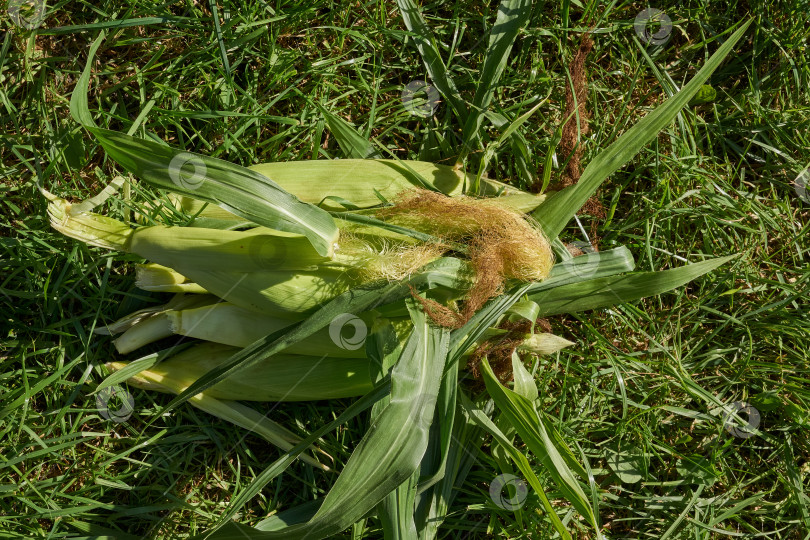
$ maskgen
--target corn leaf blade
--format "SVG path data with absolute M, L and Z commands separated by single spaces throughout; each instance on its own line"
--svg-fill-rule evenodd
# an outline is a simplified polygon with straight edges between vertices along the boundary
M 447 515 L 451 504 L 459 492 L 469 472 L 477 460 L 474 453 L 468 449 L 479 440 L 481 430 L 466 418 L 463 414 L 456 414 L 452 432 L 450 445 L 446 460 L 445 473 L 437 483 L 418 495 L 415 516 L 416 524 L 419 535 L 419 540 L 432 540 L 437 537 L 439 528 Z
M 450 331 L 430 325 L 413 300 L 408 302 L 414 328 L 391 375 L 391 400 L 355 450 L 317 512 L 310 521 L 272 532 L 251 531 L 247 533 L 247 538 L 293 540 L 305 538 L 328 538 L 347 528 L 360 519 L 387 495 L 405 481 L 417 470 L 428 443 L 428 432 L 432 420 L 442 372 L 447 358 Z M 244 529 L 231 533 L 223 528 L 208 537 L 217 540 L 244 539 Z
M 540 206 L 533 214 L 550 238 L 558 236 L 565 226 L 606 179 L 630 160 L 665 127 L 666 127 L 700 90 L 702 86 L 730 52 L 751 24 L 751 19 L 742 25 L 710 58 L 699 72 L 675 95 L 646 116 L 594 158 L 588 165 L 577 183 L 556 193 Z
M 257 172 L 226 161 L 176 149 L 148 140 L 135 138 L 125 134 L 97 127 L 89 111 L 87 96 L 93 58 L 104 37 L 103 31 L 91 47 L 85 68 L 71 98 L 70 107 L 72 116 L 95 136 L 110 157 L 131 173 L 154 186 L 218 205 L 252 222 L 271 228 L 306 236 L 321 256 L 331 254 L 338 235 L 337 226 L 328 212 L 299 200 L 283 190 L 271 180 Z M 193 175 L 183 168 L 186 164 L 194 169 Z
M 736 256 L 726 256 L 663 271 L 635 273 L 620 276 L 602 277 L 535 292 L 530 292 L 528 297 L 540 305 L 540 316 L 548 316 L 561 313 L 570 313 L 607 307 L 636 300 L 644 297 L 657 295 L 674 289 L 716 268 L 734 258 Z
M 541 282 L 533 284 L 528 290 L 529 294 L 568 284 L 573 284 L 595 278 L 615 275 L 633 271 L 635 267 L 635 261 L 630 251 L 622 246 L 609 250 L 590 253 L 558 262 L 552 268 L 549 278 Z
M 501 385 L 485 358 L 481 361 L 482 373 L 487 391 L 526 445 L 541 462 L 558 487 L 561 493 L 577 510 L 595 530 L 599 529 L 594 512 L 584 492 L 551 438 L 532 403 L 527 399 Z

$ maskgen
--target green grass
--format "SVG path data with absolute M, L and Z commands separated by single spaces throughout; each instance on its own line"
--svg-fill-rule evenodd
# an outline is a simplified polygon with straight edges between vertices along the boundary
M 549 97 L 520 129 L 528 154 L 509 144 L 500 147 L 487 169 L 488 176 L 525 188 L 539 179 L 562 114 L 566 66 L 574 51 L 583 12 L 599 12 L 594 50 L 589 59 L 591 132 L 585 140 L 584 163 L 690 78 L 740 19 L 755 18 L 746 38 L 710 81 L 717 91 L 716 102 L 689 108 L 642 153 L 608 181 L 598 194 L 608 217 L 594 220 L 601 250 L 623 243 L 633 251 L 639 270 L 658 270 L 736 252 L 738 259 L 679 290 L 631 305 L 550 320 L 555 333 L 578 343 L 555 356 L 534 359 L 541 407 L 593 473 L 592 492 L 604 533 L 613 538 L 807 538 L 810 527 L 810 368 L 808 308 L 810 201 L 802 201 L 791 183 L 810 162 L 810 69 L 805 60 L 810 34 L 805 22 L 810 5 L 799 0 L 756 5 L 694 1 L 660 6 L 676 25 L 664 49 L 646 57 L 634 38 L 632 20 L 645 4 L 538 4 L 513 50 L 489 110 L 512 120 Z M 50 4 L 37 35 L 20 29 L 3 13 L 0 52 L 0 191 L 0 536 L 64 538 L 97 536 L 179 538 L 206 530 L 226 510 L 228 502 L 280 453 L 261 439 L 185 405 L 162 418 L 155 414 L 170 398 L 132 389 L 136 411 L 126 423 L 103 419 L 90 392 L 104 377 L 103 363 L 118 357 L 108 337 L 92 335 L 92 329 L 163 298 L 134 288 L 133 258 L 86 247 L 51 231 L 36 181 L 64 197 L 87 198 L 120 172 L 69 115 L 68 100 L 92 42 L 105 21 L 133 22 L 111 30 L 97 60 L 90 104 L 100 124 L 245 165 L 266 161 L 344 157 L 317 106 L 343 118 L 400 157 L 452 164 L 462 149 L 461 130 L 444 101 L 429 120 L 411 115 L 399 100 L 404 84 L 429 77 L 393 3 L 219 4 L 219 30 L 207 5 L 102 2 Z M 489 497 L 489 486 L 507 461 L 484 439 L 470 445 L 471 470 L 440 532 L 439 538 L 547 538 L 553 533 L 532 490 L 519 513 L 499 509 Z M 462 2 L 420 6 L 463 98 L 471 102 L 496 7 Z M 334 477 L 297 462 L 245 506 L 238 519 L 249 523 L 324 495 Z M 254 406 L 299 433 L 306 434 L 331 421 L 349 401 Z M 761 414 L 760 435 L 742 439 L 724 429 L 723 405 L 749 401 Z M 367 427 L 363 415 L 325 437 L 321 445 L 342 467 Z M 342 538 L 381 538 L 380 522 L 373 516 Z M 545 476 L 540 476 L 563 521 L 579 521 Z M 562 235 L 571 242 L 585 239 L 574 222 Z M 127 208 L 118 198 L 107 209 L 120 216 Z M 594 217 L 581 214 L 582 229 L 590 232 Z M 499 131 L 486 120 L 484 142 Z M 479 153 L 473 151 L 466 164 L 476 172 Z

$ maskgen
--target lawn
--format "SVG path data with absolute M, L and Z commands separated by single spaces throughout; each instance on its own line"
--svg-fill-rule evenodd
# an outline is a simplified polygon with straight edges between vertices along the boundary
M 98 36 L 106 34 L 92 65 L 90 109 L 97 125 L 246 166 L 258 163 L 356 158 L 346 141 L 365 142 L 381 157 L 454 165 L 533 193 L 552 192 L 576 182 L 582 166 L 684 86 L 741 24 L 750 19 L 748 30 L 700 93 L 652 142 L 607 180 L 560 236 L 573 251 L 589 253 L 626 245 L 640 271 L 660 271 L 731 254 L 733 260 L 671 292 L 601 309 L 547 317 L 542 324 L 576 345 L 555 353 L 523 358 L 540 391 L 535 404 L 588 473 L 582 484 L 604 538 L 810 538 L 810 238 L 810 86 L 808 1 L 658 3 L 670 20 L 645 33 L 633 24 L 647 4 L 593 1 L 534 4 L 497 79 L 484 63 L 499 3 L 424 3 L 420 7 L 445 70 L 459 92 L 448 99 L 395 2 L 250 2 L 244 3 L 60 2 L 44 5 L 11 0 L 0 18 L 0 194 L 0 538 L 185 538 L 205 532 L 231 510 L 247 526 L 324 497 L 337 476 L 297 460 L 256 494 L 232 505 L 283 452 L 257 435 L 185 404 L 164 412 L 172 397 L 122 384 L 132 398 L 132 411 L 113 419 L 97 387 L 109 374 L 105 362 L 139 359 L 144 351 L 121 355 L 97 329 L 139 309 L 166 302 L 168 295 L 135 288 L 136 256 L 84 245 L 51 229 L 40 186 L 73 202 L 88 199 L 125 172 L 70 115 L 70 98 Z M 557 538 L 540 498 L 491 436 L 471 424 L 456 465 L 463 472 L 435 538 Z M 596 532 L 564 496 L 539 459 L 504 423 L 479 380 L 468 391 L 529 460 L 558 517 L 575 538 L 598 538 Z M 336 419 L 354 399 L 249 404 L 303 438 Z M 318 442 L 340 472 L 369 427 L 367 412 L 324 434 Z M 472 130 L 459 124 L 453 108 L 472 102 L 486 77 L 496 80 L 489 104 Z M 155 198 L 157 191 L 135 182 L 106 201 L 103 213 L 123 219 L 133 214 L 132 198 Z M 381 515 L 373 512 L 334 538 L 383 539 Z M 531 115 L 498 145 L 510 125 L 535 107 Z M 567 122 L 573 106 L 588 123 Z

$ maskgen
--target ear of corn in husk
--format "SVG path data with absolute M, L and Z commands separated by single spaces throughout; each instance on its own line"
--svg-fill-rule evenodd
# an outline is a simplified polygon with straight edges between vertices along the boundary
M 240 306 L 257 311 L 281 311 L 293 315 L 308 312 L 355 286 L 372 281 L 405 277 L 441 255 L 443 247 L 416 244 L 398 234 L 386 231 L 375 237 L 368 226 L 348 224 L 336 252 L 322 258 L 303 236 L 257 228 L 246 231 L 228 231 L 199 228 L 154 226 L 131 229 L 124 223 L 93 213 L 70 214 L 71 204 L 54 197 L 49 206 L 52 225 L 63 233 L 93 245 L 135 253 L 151 260 L 150 264 L 138 267 L 137 285 L 146 290 L 161 292 L 209 292 Z
M 537 197 L 517 192 L 490 203 L 463 197 L 452 198 L 403 185 L 395 174 L 389 186 L 379 181 L 364 177 L 327 193 L 362 208 L 380 204 L 371 184 L 395 205 L 361 212 L 439 238 L 435 241 L 425 241 L 378 226 L 336 218 L 340 234 L 326 256 L 319 255 L 304 236 L 259 227 L 237 230 L 151 225 L 132 229 L 129 225 L 91 212 L 72 213 L 70 203 L 52 196 L 49 211 L 53 225 L 62 232 L 93 245 L 130 252 L 151 261 L 137 267 L 137 286 L 149 291 L 203 294 L 207 300 L 143 312 L 111 327 L 124 330 L 114 343 L 124 355 L 142 346 L 173 335 L 205 340 L 131 379 L 133 383 L 175 392 L 229 359 L 236 351 L 271 333 L 289 328 L 335 297 L 360 285 L 377 281 L 403 280 L 457 246 L 470 246 L 469 258 L 459 265 L 473 290 L 483 281 L 490 284 L 476 300 L 480 303 L 497 293 L 504 279 L 539 280 L 546 276 L 554 258 L 544 237 L 517 209 L 537 204 Z M 363 346 L 354 346 L 350 336 L 335 336 L 329 326 L 282 352 L 242 371 L 206 391 L 211 398 L 271 401 L 294 401 L 358 396 L 371 389 L 370 366 Z M 322 202 L 325 196 L 321 184 L 307 183 L 307 175 L 285 163 L 257 167 L 305 201 Z M 175 197 L 172 201 L 180 211 L 198 214 L 206 219 L 243 225 L 245 221 L 220 207 Z M 391 316 L 400 339 L 406 339 L 410 328 L 404 305 L 382 306 L 377 312 L 358 315 L 367 329 L 372 326 L 372 317 Z M 548 354 L 571 344 L 552 335 L 526 335 L 520 347 L 524 351 Z M 461 177 L 456 171 L 428 164 L 418 170 L 456 194 Z M 448 306 L 466 294 L 464 290 L 438 287 L 428 297 L 434 305 Z M 486 339 L 495 338 L 503 331 L 492 327 L 466 354 Z M 393 162 L 377 161 L 373 167 L 392 171 Z M 351 164 L 340 163 L 336 175 L 349 174 Z M 322 162 L 308 167 L 325 167 Z
M 400 193 L 414 188 L 419 185 L 413 174 L 397 161 L 384 159 L 374 160 L 341 159 L 337 160 L 314 160 L 257 164 L 249 167 L 271 179 L 284 189 L 302 201 L 317 204 L 329 210 L 347 210 L 330 196 L 347 201 L 357 208 L 366 208 L 379 205 L 380 201 L 375 192 L 390 200 Z M 444 194 L 455 196 L 461 194 L 465 175 L 452 167 L 419 161 L 407 161 L 408 167 Z
M 320 357 L 296 354 L 291 354 L 289 349 L 280 354 L 275 355 L 236 373 L 220 383 L 206 390 L 203 394 L 217 399 L 255 401 L 301 401 L 353 397 L 363 395 L 373 387 L 373 374 L 376 370 L 365 356 L 353 358 L 324 355 Z M 240 348 L 218 343 L 207 342 L 195 345 L 129 379 L 132 386 L 172 393 L 179 393 L 197 379 L 209 371 L 224 364 Z M 550 354 L 573 344 L 552 334 L 539 334 L 529 337 L 519 349 L 540 354 Z M 108 364 L 112 369 L 121 369 L 126 363 Z

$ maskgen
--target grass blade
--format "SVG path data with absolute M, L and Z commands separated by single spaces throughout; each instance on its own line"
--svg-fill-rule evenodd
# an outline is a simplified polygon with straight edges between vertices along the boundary
M 482 410 L 475 408 L 466 396 L 462 395 L 461 404 L 466 415 L 476 424 L 492 435 L 499 445 L 503 448 L 538 495 L 547 514 L 555 529 L 563 539 L 572 539 L 570 534 L 554 510 L 539 480 L 532 469 L 527 457 L 515 448 L 509 439 Z
M 520 30 L 528 21 L 531 10 L 531 2 L 527 0 L 502 0 L 499 5 L 495 23 L 491 30 L 489 42 L 483 67 L 471 108 L 463 129 L 463 150 L 458 159 L 460 161 L 470 152 L 477 149 L 479 141 L 484 114 L 492 99 L 494 91 L 503 72 L 513 45 Z
M 366 138 L 361 135 L 345 120 L 329 112 L 319 104 L 318 107 L 323 115 L 327 126 L 334 136 L 347 158 L 357 159 L 376 158 L 381 157 L 372 143 Z
M 226 522 L 232 518 L 238 511 L 245 504 L 271 481 L 289 467 L 296 458 L 325 434 L 352 419 L 389 393 L 390 381 L 385 381 L 382 385 L 356 401 L 330 423 L 315 431 L 267 468 L 245 489 L 238 494 L 232 501 L 220 523 Z M 193 537 L 201 540 L 205 538 L 217 539 L 222 538 L 252 538 L 251 533 L 256 533 L 254 528 L 230 522 L 223 525 L 213 533 L 209 532 Z M 228 536 L 231 534 L 238 534 L 238 536 Z
M 467 120 L 468 109 L 456 87 L 452 78 L 449 74 L 434 43 L 435 37 L 424 20 L 414 0 L 396 0 L 407 28 L 411 32 L 431 80 L 435 86 L 452 107 L 461 125 Z

